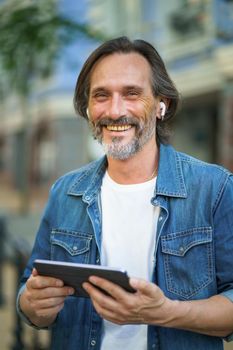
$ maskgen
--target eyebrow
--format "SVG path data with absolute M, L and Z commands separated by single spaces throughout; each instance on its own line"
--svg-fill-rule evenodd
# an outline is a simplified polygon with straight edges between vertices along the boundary
M 105 87 L 97 87 L 92 90 L 91 91 L 91 95 L 94 95 L 99 92 L 107 91 L 109 90 Z
M 141 86 L 135 85 L 127 85 L 122 88 L 123 93 L 124 92 L 128 92 L 126 91 L 134 90 L 140 93 L 144 90 L 143 89 Z M 107 92 L 110 90 L 106 87 L 102 86 L 98 87 L 97 87 L 92 90 L 91 89 L 91 94 L 92 96 L 99 92 Z
M 140 86 L 136 85 L 129 85 L 124 87 L 123 86 L 123 91 L 127 91 L 134 90 L 138 92 L 142 92 L 143 90 L 144 89 Z

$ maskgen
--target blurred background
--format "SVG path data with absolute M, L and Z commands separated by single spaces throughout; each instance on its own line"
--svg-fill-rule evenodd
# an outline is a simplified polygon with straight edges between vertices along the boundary
M 233 171 L 233 0 L 113 0 L 0 0 L 0 328 L 1 350 L 42 349 L 49 349 L 49 334 L 44 331 L 37 332 L 22 324 L 15 313 L 15 295 L 18 281 L 30 252 L 50 186 L 57 177 L 98 157 L 102 152 L 99 146 L 91 139 L 86 122 L 74 114 L 72 102 L 76 79 L 82 65 L 92 50 L 104 40 L 121 35 L 148 40 L 156 47 L 165 61 L 169 72 L 182 96 L 182 107 L 172 125 L 173 130 L 172 143 L 177 149 L 186 152 L 203 160 L 220 164 Z M 233 345 L 225 343 L 225 349 L 233 349 Z

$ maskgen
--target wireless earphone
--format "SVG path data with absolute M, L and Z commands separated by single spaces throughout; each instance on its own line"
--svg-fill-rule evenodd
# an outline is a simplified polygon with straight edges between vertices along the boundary
M 165 103 L 161 101 L 160 104 L 160 105 L 161 114 L 162 120 L 165 115 L 166 111 L 166 107 Z
M 89 120 L 89 111 L 87 107 L 86 112 L 88 118 Z

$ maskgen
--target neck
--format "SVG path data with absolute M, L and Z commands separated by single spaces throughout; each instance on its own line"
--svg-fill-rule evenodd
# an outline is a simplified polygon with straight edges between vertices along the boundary
M 116 182 L 120 184 L 135 184 L 145 182 L 150 180 L 157 175 L 158 164 L 159 158 L 159 153 L 157 145 L 155 141 L 154 142 L 144 146 L 142 150 L 133 156 L 125 160 L 121 160 L 115 159 L 108 157 L 108 172 L 111 178 Z

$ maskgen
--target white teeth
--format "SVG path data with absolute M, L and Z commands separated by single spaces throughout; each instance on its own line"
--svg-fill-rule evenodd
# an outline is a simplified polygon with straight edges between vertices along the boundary
M 131 125 L 109 125 L 105 127 L 110 131 L 125 131 L 131 128 Z

